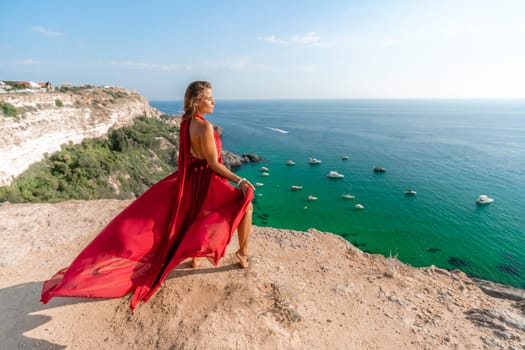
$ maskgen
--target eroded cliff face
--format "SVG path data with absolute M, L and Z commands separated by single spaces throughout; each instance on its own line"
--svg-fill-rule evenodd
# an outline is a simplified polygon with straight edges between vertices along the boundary
M 106 134 L 109 128 L 130 125 L 135 117 L 144 116 L 157 119 L 162 113 L 149 105 L 147 100 L 139 94 L 129 90 L 118 88 L 86 88 L 66 93 L 55 92 L 51 93 L 16 94 L 0 95 L 0 102 L 8 102 L 17 108 L 18 113 L 17 117 L 7 117 L 0 113 L 0 185 L 9 185 L 14 177 L 22 173 L 29 165 L 42 159 L 44 154 L 59 150 L 61 145 L 69 142 L 78 143 L 85 138 L 98 137 Z

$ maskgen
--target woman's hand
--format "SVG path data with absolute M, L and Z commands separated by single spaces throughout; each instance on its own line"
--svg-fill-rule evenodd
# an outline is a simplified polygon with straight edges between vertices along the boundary
M 255 190 L 255 188 L 247 179 L 243 178 L 242 178 L 238 186 L 243 192 L 245 194 L 250 187 L 252 190 Z

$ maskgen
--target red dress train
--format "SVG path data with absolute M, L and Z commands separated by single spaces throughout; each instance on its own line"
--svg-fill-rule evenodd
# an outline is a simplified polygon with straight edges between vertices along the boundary
M 207 257 L 216 265 L 224 255 L 226 247 L 253 197 L 251 190 L 244 194 L 210 169 L 206 161 L 192 157 L 190 151 L 189 120 L 185 120 L 181 123 L 178 171 L 156 183 L 114 218 L 75 259 L 70 266 L 59 271 L 49 280 L 45 281 L 42 288 L 41 301 L 46 304 L 54 296 L 108 298 L 122 296 L 133 292 L 130 306 L 133 310 L 139 301 L 147 301 L 156 291 L 172 269 L 186 259 L 192 257 Z M 215 142 L 220 161 L 221 140 L 215 132 Z

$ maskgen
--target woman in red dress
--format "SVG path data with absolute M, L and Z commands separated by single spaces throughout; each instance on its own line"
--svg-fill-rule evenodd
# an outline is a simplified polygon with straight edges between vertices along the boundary
M 236 175 L 223 165 L 220 154 L 221 141 L 210 122 L 202 115 L 213 113 L 214 103 L 211 83 L 197 80 L 188 86 L 184 99 L 184 113 L 180 127 L 178 170 L 151 187 L 112 220 L 75 259 L 70 266 L 59 271 L 50 279 L 44 282 L 40 301 L 46 303 L 54 296 L 109 298 L 133 293 L 130 306 L 133 310 L 139 301 L 145 302 L 155 293 L 172 269 L 188 258 L 193 258 L 192 267 L 198 267 L 198 258 L 208 258 L 215 266 L 223 256 L 236 228 L 239 240 L 239 249 L 235 254 L 242 268 L 248 267 L 248 244 L 252 218 L 253 185 L 247 180 Z M 231 185 L 228 180 L 237 184 L 238 188 Z

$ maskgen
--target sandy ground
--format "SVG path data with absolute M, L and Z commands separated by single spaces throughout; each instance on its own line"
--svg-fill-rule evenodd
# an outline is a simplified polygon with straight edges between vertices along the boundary
M 490 297 L 485 294 L 465 275 L 458 271 L 450 272 L 432 267 L 415 269 L 390 258 L 364 253 L 337 236 L 313 230 L 302 232 L 254 227 L 251 244 L 251 267 L 241 270 L 233 256 L 238 244 L 234 240 L 220 266 L 215 268 L 205 261 L 199 269 L 192 269 L 185 263 L 172 272 L 158 293 L 147 304 L 140 304 L 133 313 L 129 309 L 129 297 L 105 300 L 57 298 L 45 306 L 39 302 L 41 283 L 59 269 L 66 266 L 106 223 L 130 202 L 102 199 L 98 201 L 74 201 L 57 204 L 4 204 L 0 206 L 0 349 L 328 349 L 525 349 L 525 302 Z

